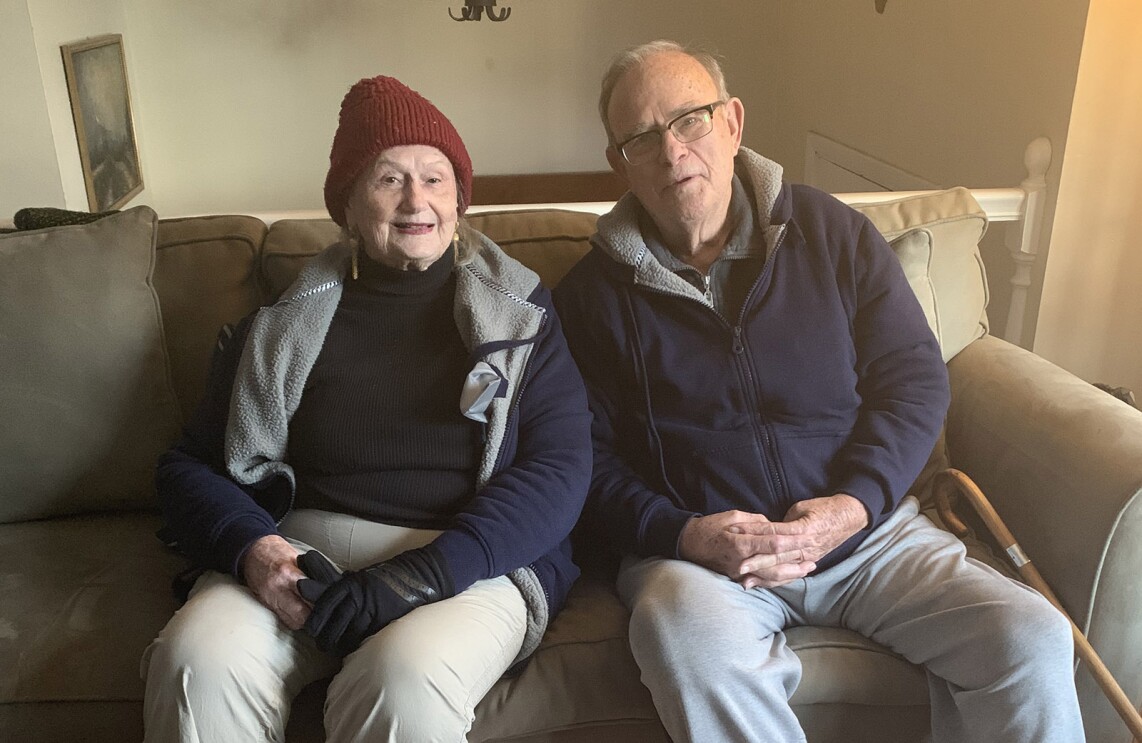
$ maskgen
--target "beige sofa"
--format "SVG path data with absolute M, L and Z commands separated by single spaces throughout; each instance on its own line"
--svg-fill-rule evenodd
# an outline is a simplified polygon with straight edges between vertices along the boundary
M 0 741 L 136 741 L 142 738 L 139 654 L 177 607 L 169 584 L 184 564 L 157 541 L 151 475 L 154 459 L 173 439 L 201 392 L 215 333 L 285 288 L 303 260 L 336 237 L 328 220 L 263 222 L 250 217 L 220 216 L 157 221 L 148 208 L 137 208 L 85 225 L 0 236 L 0 670 Z M 896 248 L 942 344 L 954 387 L 945 445 L 935 452 L 928 474 L 948 458 L 983 487 L 1137 704 L 1142 693 L 1142 502 L 1142 414 L 1047 362 L 986 334 L 986 285 L 976 245 L 985 219 L 963 190 L 865 208 Z M 523 674 L 500 681 L 479 706 L 472 740 L 553 741 L 665 741 L 665 737 L 627 649 L 626 618 L 604 567 L 590 565 Z M 792 701 L 812 741 L 920 741 L 927 731 L 925 674 L 892 654 L 845 630 L 807 627 L 788 632 L 806 670 Z M 553 283 L 587 250 L 593 215 L 542 210 L 475 215 L 471 222 Z M 1125 730 L 1082 668 L 1076 673 L 1090 741 L 1126 741 Z M 303 691 L 290 722 L 289 741 L 321 740 L 320 685 Z

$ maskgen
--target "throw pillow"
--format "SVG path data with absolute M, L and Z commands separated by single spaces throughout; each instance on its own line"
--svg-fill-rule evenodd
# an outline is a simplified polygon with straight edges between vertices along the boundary
M 874 204 L 853 204 L 854 208 L 864 213 L 883 234 L 900 259 L 910 283 L 940 344 L 944 360 L 948 361 L 970 343 L 986 334 L 988 329 L 986 310 L 988 295 L 986 276 L 978 245 L 987 227 L 986 215 L 967 189 L 955 188 Z
M 15 213 L 13 220 L 15 227 L 20 230 L 33 230 L 59 226 L 88 224 L 118 211 L 97 212 L 93 213 L 68 210 L 50 207 L 29 207 L 21 209 Z
M 156 459 L 178 434 L 180 415 L 171 385 L 158 301 L 152 283 L 156 215 L 148 207 L 138 207 L 85 225 L 52 228 L 0 236 L 0 335 L 5 345 L 0 361 L 0 523 L 87 512 L 153 507 L 153 470 Z

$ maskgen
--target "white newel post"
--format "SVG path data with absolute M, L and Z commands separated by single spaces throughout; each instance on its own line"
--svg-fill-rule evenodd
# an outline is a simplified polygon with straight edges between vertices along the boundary
M 1024 154 L 1024 164 L 1029 176 L 1020 184 L 1026 195 L 1023 210 L 1023 218 L 1007 227 L 1006 245 L 1016 266 L 1011 280 L 1012 288 L 1009 310 L 1003 338 L 1013 344 L 1021 345 L 1028 289 L 1031 283 L 1033 266 L 1037 257 L 1040 243 L 1047 185 L 1045 175 L 1053 157 L 1050 140 L 1045 137 L 1039 137 L 1028 144 Z

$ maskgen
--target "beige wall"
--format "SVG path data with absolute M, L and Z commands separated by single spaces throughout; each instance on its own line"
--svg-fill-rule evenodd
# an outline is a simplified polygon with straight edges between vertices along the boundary
M 1034 351 L 1089 380 L 1130 387 L 1142 397 L 1142 339 L 1138 330 L 1142 314 L 1142 145 L 1142 6 L 1135 0 L 1092 0 L 1077 84 L 1048 265 Z
M 321 190 L 340 99 L 355 80 L 380 73 L 394 75 L 435 102 L 455 122 L 472 155 L 477 174 L 606 169 L 605 140 L 594 113 L 598 81 L 608 59 L 619 49 L 656 36 L 682 34 L 705 41 L 716 40 L 740 1 L 720 0 L 701 6 L 687 0 L 666 0 L 657 3 L 605 0 L 564 2 L 500 1 L 500 7 L 516 6 L 507 22 L 457 23 L 448 18 L 448 9 L 459 10 L 463 0 L 330 0 L 264 0 L 125 0 L 136 58 L 133 83 L 139 90 L 140 129 L 148 134 L 141 153 L 148 178 L 148 201 L 162 213 L 322 207 Z
M 124 32 L 126 20 L 121 0 L 27 0 L 26 5 L 31 27 L 31 39 L 35 45 L 50 131 L 55 150 L 51 163 L 45 161 L 45 166 L 54 166 L 64 203 L 45 204 L 87 211 L 88 205 L 60 49 L 60 45 L 103 34 Z M 129 38 L 124 42 L 129 65 L 131 52 Z M 22 143 L 14 143 L 8 147 L 19 147 Z
M 438 104 L 463 134 L 478 174 L 605 169 L 604 138 L 593 117 L 597 81 L 613 51 L 646 38 L 642 34 L 690 25 L 689 5 L 676 0 L 657 4 L 656 20 L 643 20 L 645 4 L 590 0 L 542 3 L 520 0 L 507 22 L 457 23 L 447 16 L 463 2 L 368 0 L 237 2 L 230 0 L 123 0 L 130 16 L 136 61 L 133 84 L 139 91 L 140 130 L 148 134 L 142 154 L 148 177 L 149 200 L 161 213 L 322 207 L 321 189 L 340 100 L 353 81 L 380 73 L 394 75 Z
M 0 0 L 0 99 L 4 104 L 4 113 L 0 118 L 0 207 L 9 207 L 0 211 L 0 219 L 9 218 L 19 206 L 34 204 L 62 205 L 63 193 L 48 113 L 47 102 L 28 9 L 25 0 Z
M 1025 177 L 1022 152 L 1031 139 L 1046 135 L 1054 145 L 1054 163 L 1048 173 L 1048 212 L 1054 207 L 1088 0 L 959 0 L 955 2 L 913 2 L 889 0 L 884 14 L 876 14 L 872 0 L 751 2 L 748 22 L 738 24 L 740 37 L 729 62 L 730 81 L 747 104 L 746 142 L 784 164 L 793 180 L 802 176 L 806 134 L 812 130 L 938 184 L 977 187 L 1015 186 Z M 984 252 L 992 289 L 989 312 L 994 332 L 1003 333 L 1009 301 L 1012 265 L 997 229 L 987 239 Z M 1031 287 L 1025 338 L 1032 337 L 1042 269 Z
M 1048 175 L 1050 210 L 1057 190 L 1088 0 L 961 0 L 955 3 L 888 2 L 886 14 L 876 14 L 872 0 L 800 0 L 796 2 L 586 0 L 559 3 L 518 0 L 507 23 L 453 23 L 446 14 L 462 0 L 198 0 L 0 0 L 23 24 L 2 24 L 6 55 L 23 55 L 14 75 L 22 129 L 0 140 L 0 219 L 32 200 L 81 210 L 86 206 L 58 44 L 106 32 L 124 33 L 146 189 L 133 203 L 151 203 L 161 214 L 321 207 L 322 183 L 339 100 L 353 80 L 382 72 L 394 74 L 432 98 L 457 122 L 480 173 L 604 169 L 603 137 L 594 115 L 597 80 L 610 54 L 629 44 L 663 35 L 702 44 L 724 55 L 731 87 L 747 104 L 746 143 L 784 164 L 791 179 L 802 176 L 806 133 L 814 130 L 937 183 L 976 186 L 1014 185 L 1023 178 L 1022 149 L 1034 137 L 1046 135 L 1055 144 L 1055 163 Z M 1006 315 L 1010 263 L 999 240 L 991 240 L 986 257 L 993 285 L 992 316 L 1000 327 Z M 1037 275 L 1029 305 L 1031 338 L 1041 277 Z
M 745 2 L 730 0 L 644 2 L 609 0 L 544 3 L 521 0 L 507 23 L 455 23 L 447 18 L 448 2 L 422 0 L 205 0 L 189 3 L 178 0 L 24 0 L 38 19 L 35 32 L 57 147 L 75 150 L 57 44 L 97 32 L 124 31 L 147 189 L 138 199 L 164 212 L 317 207 L 339 99 L 354 79 L 384 71 L 401 78 L 433 99 L 455 119 L 471 149 L 478 173 L 603 169 L 602 136 L 594 118 L 597 79 L 611 53 L 629 44 L 662 35 L 704 44 L 724 54 L 732 86 L 748 105 L 746 142 L 784 163 L 793 178 L 801 174 L 805 134 L 811 128 L 939 182 L 989 186 L 1016 182 L 1022 177 L 1021 152 L 1027 141 L 1041 134 L 1063 141 L 1086 0 L 931 3 L 890 2 L 884 15 L 875 14 L 872 2 Z M 70 205 L 79 177 L 74 151 L 61 161 Z

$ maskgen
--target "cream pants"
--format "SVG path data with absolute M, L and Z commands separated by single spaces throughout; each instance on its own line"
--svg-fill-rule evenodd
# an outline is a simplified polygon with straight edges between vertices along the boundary
M 332 676 L 324 708 L 327 741 L 463 741 L 471 726 L 476 704 L 516 658 L 526 631 L 526 609 L 522 596 L 507 577 L 481 581 L 453 598 L 422 606 L 383 629 L 342 661 L 319 650 L 305 631 L 291 632 L 240 583 L 229 575 L 209 571 L 196 583 L 190 597 L 144 653 L 140 668 L 146 684 L 144 711 L 147 743 L 189 742 L 282 741 L 292 699 L 307 683 Z M 357 569 L 430 542 L 438 532 L 395 527 L 328 512 L 299 510 L 291 513 L 279 528 L 300 553 L 314 547 L 343 569 Z

